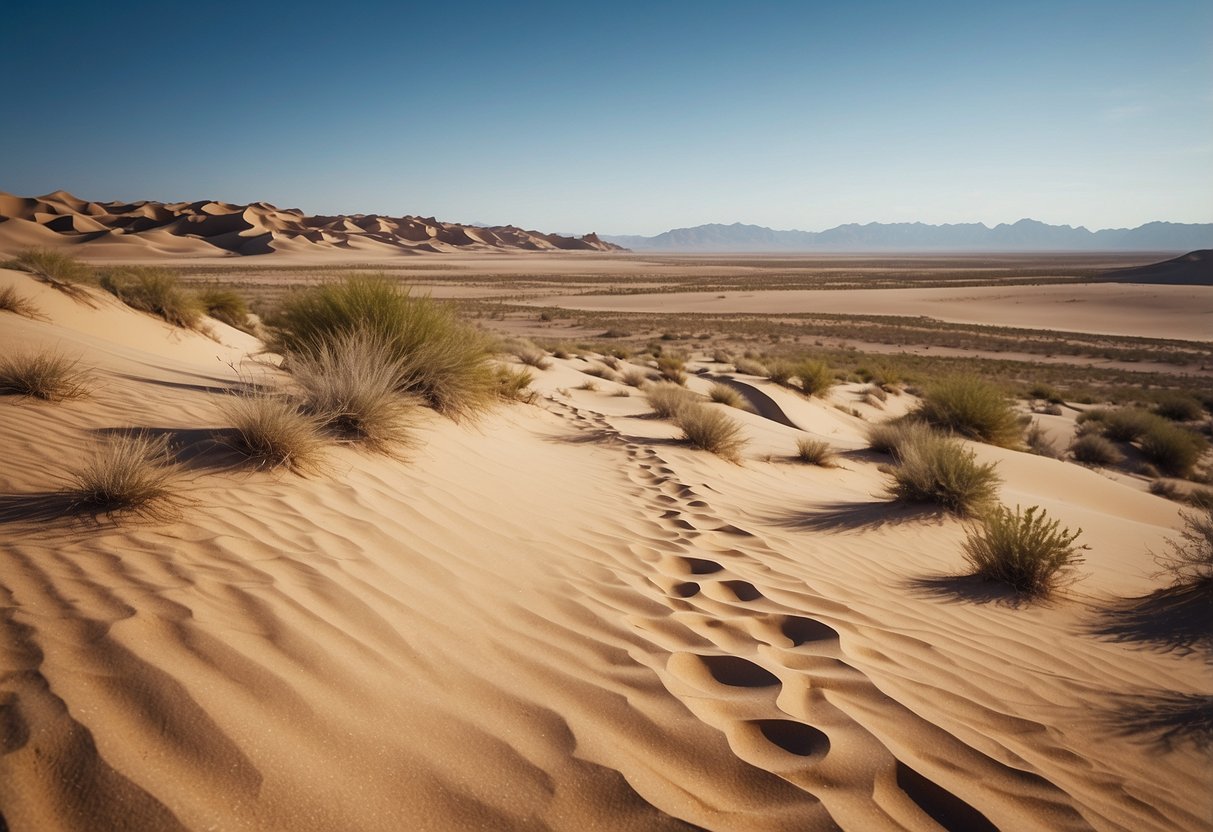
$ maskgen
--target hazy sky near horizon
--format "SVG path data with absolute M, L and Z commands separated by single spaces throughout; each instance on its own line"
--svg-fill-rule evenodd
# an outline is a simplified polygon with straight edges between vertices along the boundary
M 138 1 L 124 3 L 10 4 L 0 31 L 0 47 L 10 68 L 0 118 L 0 190 L 28 196 L 62 188 L 89 199 L 266 201 L 315 213 L 419 214 L 454 221 L 520 225 L 550 232 L 651 233 L 715 221 L 817 230 L 848 222 L 1012 222 L 1023 217 L 1095 228 L 1134 226 L 1151 220 L 1213 222 L 1213 4 L 1206 0 L 1000 3 L 790 2 L 545 3 L 169 4 Z

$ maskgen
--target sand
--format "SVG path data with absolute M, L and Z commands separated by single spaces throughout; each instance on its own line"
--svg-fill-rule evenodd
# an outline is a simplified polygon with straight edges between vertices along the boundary
M 1019 606 L 995 587 L 960 578 L 962 523 L 883 503 L 882 458 L 863 450 L 863 421 L 831 406 L 852 403 L 857 391 L 838 387 L 831 402 L 810 401 L 751 377 L 784 418 L 730 411 L 752 439 L 739 466 L 683 446 L 671 425 L 648 417 L 643 398 L 577 389 L 588 363 L 569 358 L 536 375 L 537 403 L 503 407 L 471 426 L 424 414 L 417 429 L 423 445 L 403 462 L 334 446 L 316 477 L 233 470 L 204 449 L 211 432 L 222 429 L 218 393 L 243 379 L 277 377 L 253 338 L 213 322 L 214 339 L 170 327 L 97 294 L 86 307 L 18 273 L 0 270 L 0 287 L 13 285 L 45 314 L 39 321 L 0 312 L 0 351 L 53 348 L 80 357 L 97 378 L 90 398 L 58 404 L 0 397 L 0 815 L 9 829 L 635 829 L 789 830 L 844 829 L 1206 829 L 1211 816 L 1210 759 L 1174 714 L 1187 697 L 1213 693 L 1207 656 L 1157 641 L 1156 625 L 1116 611 L 1164 585 L 1150 556 L 1181 525 L 1177 505 L 1086 468 L 1011 451 L 972 446 L 1004 474 L 1003 501 L 1044 506 L 1092 546 L 1074 581 L 1052 602 Z M 201 452 L 185 465 L 173 519 L 93 523 L 44 510 L 66 467 L 108 430 L 152 427 Z M 834 470 L 797 465 L 786 459 L 799 435 L 826 438 L 844 453 Z

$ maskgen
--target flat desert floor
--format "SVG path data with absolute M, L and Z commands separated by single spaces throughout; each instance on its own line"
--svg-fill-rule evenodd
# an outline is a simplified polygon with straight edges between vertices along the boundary
M 730 378 L 762 411 L 727 410 L 749 440 L 738 465 L 689 447 L 634 388 L 595 376 L 606 356 L 584 349 L 533 371 L 534 402 L 503 404 L 472 423 L 421 411 L 414 449 L 395 459 L 333 442 L 311 476 L 243 468 L 226 448 L 222 400 L 251 381 L 274 387 L 290 380 L 256 338 L 211 320 L 209 336 L 173 327 L 93 289 L 81 303 L 17 271 L 0 270 L 0 282 L 37 307 L 35 318 L 0 311 L 0 354 L 53 350 L 78 359 L 90 375 L 88 397 L 56 403 L 3 395 L 0 404 L 0 829 L 721 830 L 1205 830 L 1213 819 L 1208 604 L 1172 592 L 1153 559 L 1183 527 L 1180 504 L 1148 492 L 1144 478 L 969 442 L 979 461 L 997 464 L 1003 504 L 1043 507 L 1091 548 L 1055 598 L 1034 604 L 963 575 L 964 521 L 887 500 L 887 457 L 867 449 L 866 426 L 913 407 L 909 392 L 869 405 L 855 382 L 812 400 L 688 348 L 689 389 L 705 394 L 713 378 Z M 491 290 L 526 305 L 613 308 L 839 309 L 1024 326 L 1208 341 L 1208 287 L 895 288 L 856 292 L 722 288 L 696 294 L 581 295 L 585 290 L 692 279 L 744 282 L 745 266 L 564 256 L 479 259 L 422 258 L 391 273 L 435 288 Z M 82 517 L 62 500 L 70 469 L 98 443 L 131 430 L 168 436 L 179 468 L 171 510 L 154 517 Z M 319 278 L 290 265 L 226 276 L 194 263 L 195 276 L 268 290 Z M 798 438 L 824 439 L 839 453 L 837 467 L 804 466 L 791 457 Z M 1063 438 L 1073 431 L 1072 413 L 1040 418 Z M 639 354 L 618 369 L 648 370 Z

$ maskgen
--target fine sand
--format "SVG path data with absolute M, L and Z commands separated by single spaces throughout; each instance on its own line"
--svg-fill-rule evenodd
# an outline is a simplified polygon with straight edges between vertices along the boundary
M 215 340 L 171 327 L 96 293 L 83 305 L 16 272 L 0 270 L 0 287 L 13 286 L 43 313 L 38 321 L 0 311 L 0 352 L 54 349 L 79 358 L 96 379 L 89 398 L 57 404 L 0 396 L 0 829 L 177 829 L 940 830 L 1203 830 L 1211 821 L 1210 762 L 1189 704 L 1213 692 L 1206 655 L 1182 648 L 1165 602 L 1135 600 L 1164 587 L 1151 557 L 1182 524 L 1176 504 L 1077 465 L 980 445 L 973 450 L 1000 467 L 1004 503 L 1043 506 L 1091 546 L 1074 580 L 1053 602 L 1021 605 L 995 587 L 962 578 L 960 522 L 883 502 L 883 458 L 862 449 L 864 420 L 750 377 L 738 381 L 762 393 L 768 416 L 729 410 L 751 439 L 740 466 L 685 447 L 670 424 L 651 418 L 642 396 L 616 397 L 611 381 L 584 391 L 586 361 L 570 358 L 536 374 L 537 403 L 503 407 L 470 426 L 425 413 L 419 447 L 403 462 L 332 446 L 323 472 L 309 478 L 229 468 L 217 401 L 242 379 L 271 382 L 280 376 L 253 338 L 214 322 Z M 174 518 L 114 521 L 65 515 L 54 497 L 69 466 L 106 434 L 136 427 L 169 433 L 184 460 Z M 843 452 L 837 468 L 804 467 L 787 459 L 798 436 L 825 438 Z M 852 407 L 857 391 L 842 387 L 832 400 Z M 909 407 L 902 395 L 884 413 Z

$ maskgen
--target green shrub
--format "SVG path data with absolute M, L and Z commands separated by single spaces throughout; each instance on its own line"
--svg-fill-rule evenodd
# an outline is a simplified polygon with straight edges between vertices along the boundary
M 14 286 L 8 286 L 0 287 L 0 311 L 7 311 L 27 318 L 36 319 L 43 317 L 35 305 L 29 300 L 19 294 Z
M 1137 408 L 1122 408 L 1108 411 L 1102 416 L 1103 432 L 1106 437 L 1114 441 L 1127 442 L 1134 441 L 1159 424 L 1166 424 L 1165 420 L 1147 411 Z
M 1196 588 L 1206 593 L 1213 593 L 1213 507 L 1207 506 L 1201 510 L 1183 513 L 1185 527 L 1180 533 L 1180 538 L 1168 540 L 1169 552 L 1153 556 L 1164 574 L 1169 574 L 1176 585 Z
M 213 318 L 233 327 L 243 329 L 248 325 L 249 309 L 244 297 L 234 290 L 212 287 L 201 290 L 198 295 L 198 300 L 206 314 Z
M 1077 438 L 1070 446 L 1070 452 L 1077 461 L 1085 464 L 1104 466 L 1118 464 L 1124 460 L 1124 456 L 1112 442 L 1100 435 L 1092 433 Z
M 49 401 L 60 401 L 82 397 L 88 393 L 86 373 L 78 368 L 79 361 L 54 353 L 16 353 L 0 357 L 0 395 L 17 395 L 33 397 Z
M 683 430 L 685 440 L 693 446 L 710 452 L 734 462 L 740 461 L 740 453 L 746 442 L 740 426 L 723 412 L 700 404 L 689 404 L 678 409 L 673 418 L 675 424 Z
M 833 467 L 835 455 L 828 442 L 805 437 L 797 439 L 795 456 L 800 462 L 825 467 Z
M 1160 416 L 1169 420 L 1182 422 L 1200 419 L 1204 414 L 1204 409 L 1200 401 L 1191 396 L 1179 394 L 1173 394 L 1160 399 L 1156 405 L 1155 412 Z
M 496 399 L 496 386 L 485 336 L 459 320 L 452 309 L 426 297 L 414 297 L 382 276 L 365 278 L 357 277 L 304 290 L 289 297 L 273 322 L 278 329 L 277 348 L 299 354 L 313 353 L 347 333 L 362 332 L 385 344 L 400 367 L 396 385 L 401 392 L 415 394 L 440 413 L 457 420 L 479 414 Z
M 89 511 L 107 513 L 130 512 L 147 516 L 162 516 L 171 494 L 171 486 L 176 473 L 168 453 L 167 436 L 153 438 L 145 433 L 112 437 L 106 444 L 98 446 L 69 474 L 71 499 L 75 507 Z
M 650 386 L 645 392 L 649 404 L 659 418 L 674 418 L 682 408 L 699 403 L 699 396 L 672 382 L 660 382 Z
M 965 559 L 972 568 L 972 573 L 987 580 L 1005 583 L 1021 594 L 1030 597 L 1044 597 L 1050 594 L 1063 570 L 1083 561 L 1081 551 L 1088 547 L 1075 545 L 1082 530 L 1074 531 L 1061 527 L 1059 521 L 1048 519 L 1047 512 L 1035 505 L 1022 512 L 1017 505 L 1014 512 L 1003 506 L 998 506 L 981 515 L 969 532 L 963 546 Z
M 29 249 L 18 252 L 15 259 L 3 263 L 4 267 L 25 271 L 41 281 L 69 295 L 80 295 L 79 284 L 92 283 L 95 279 L 92 268 L 78 260 L 56 251 L 47 249 Z
M 284 396 L 265 393 L 250 393 L 225 397 L 219 405 L 222 416 L 235 432 L 231 446 L 255 465 L 269 468 L 286 467 L 301 474 L 316 469 L 323 444 L 320 421 L 316 416 L 302 412 L 297 404 Z
M 720 383 L 713 383 L 708 393 L 709 399 L 713 402 L 723 404 L 730 407 L 741 409 L 748 409 L 749 404 L 747 399 L 736 389 L 726 384 Z
M 381 336 L 355 330 L 319 344 L 311 350 L 292 356 L 289 368 L 302 389 L 305 409 L 318 417 L 325 426 L 340 436 L 360 443 L 378 452 L 391 452 L 413 444 L 408 423 L 417 399 L 400 391 L 399 384 L 406 358 L 395 353 L 393 345 Z
M 900 501 L 932 503 L 962 517 L 981 510 L 995 499 L 1000 478 L 995 471 L 995 463 L 977 463 L 975 453 L 965 448 L 958 440 L 930 433 L 922 433 L 898 445 L 896 455 L 897 463 L 892 470 L 893 482 L 889 489 L 890 496 Z
M 1140 438 L 1139 446 L 1144 456 L 1162 471 L 1173 476 L 1187 476 L 1206 450 L 1207 442 L 1198 434 L 1169 422 L 1161 421 L 1151 426 Z
M 198 299 L 187 292 L 180 286 L 176 276 L 169 270 L 157 267 L 126 266 L 103 273 L 100 280 L 102 288 L 112 293 L 128 306 L 159 316 L 171 324 L 189 328 L 197 327 L 202 314 L 202 306 Z
M 1004 447 L 1013 447 L 1019 443 L 1022 433 L 1020 422 L 1002 391 L 992 384 L 974 376 L 953 376 L 937 383 L 927 390 L 916 416 L 937 428 L 952 432 L 968 438 Z
M 802 392 L 809 396 L 823 396 L 836 382 L 834 374 L 824 362 L 811 360 L 799 362 L 795 367 L 795 376 L 799 379 Z

